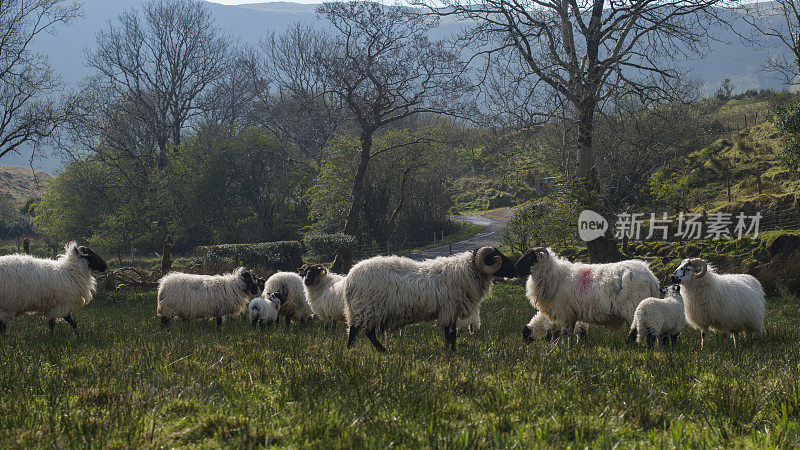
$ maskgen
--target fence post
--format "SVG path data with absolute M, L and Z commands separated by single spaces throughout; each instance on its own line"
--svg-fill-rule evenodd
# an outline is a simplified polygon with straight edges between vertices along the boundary
M 449 255 L 450 255 L 454 254 L 452 252 L 452 243 L 453 242 L 449 243 Z
M 433 244 L 436 244 L 436 234 L 438 233 L 434 232 L 433 235 Z
M 441 237 L 440 241 L 443 241 L 444 237 L 444 230 L 441 230 Z

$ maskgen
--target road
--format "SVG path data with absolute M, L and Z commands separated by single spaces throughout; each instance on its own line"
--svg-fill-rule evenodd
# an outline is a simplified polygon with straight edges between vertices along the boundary
M 484 228 L 475 235 L 469 238 L 452 244 L 452 252 L 455 253 L 472 250 L 479 247 L 488 246 L 496 247 L 500 245 L 501 239 L 501 234 L 506 222 L 513 216 L 513 209 L 506 207 L 476 214 L 472 214 L 449 216 L 453 220 L 474 223 Z M 407 256 L 413 259 L 418 260 L 433 258 L 440 256 L 446 256 L 450 254 L 450 249 L 448 245 L 436 247 L 413 253 Z

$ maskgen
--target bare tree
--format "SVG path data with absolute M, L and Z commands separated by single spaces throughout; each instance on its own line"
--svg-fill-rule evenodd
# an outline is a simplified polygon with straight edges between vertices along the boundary
M 554 98 L 564 100 L 577 129 L 577 158 L 575 170 L 576 181 L 582 188 L 581 200 L 583 207 L 598 208 L 597 199 L 592 187 L 597 176 L 593 140 L 596 113 L 612 95 L 632 94 L 645 98 L 669 97 L 671 82 L 680 78 L 678 70 L 668 67 L 669 60 L 681 54 L 699 52 L 707 36 L 708 24 L 718 17 L 714 7 L 722 0 L 580 0 L 445 0 L 443 6 L 431 2 L 427 5 L 433 13 L 442 16 L 455 16 L 475 24 L 466 30 L 463 38 L 483 55 L 491 66 L 495 56 L 510 51 L 519 61 L 520 77 L 530 77 L 549 88 Z M 606 240 L 598 239 L 588 245 L 593 259 L 604 260 L 614 257 Z
M 68 23 L 80 13 L 80 4 L 58 0 L 0 0 L 0 158 L 26 144 L 37 144 L 41 139 L 49 137 L 64 118 L 64 114 L 47 95 L 55 92 L 59 85 L 44 57 L 35 53 L 32 49 L 33 44 L 38 36 L 46 32 L 52 32 L 58 24 Z
M 316 30 L 311 25 L 298 22 L 281 35 L 272 34 L 262 42 L 263 56 L 261 67 L 265 79 L 269 80 L 269 84 L 264 83 L 258 92 L 252 120 L 275 132 L 286 145 L 293 145 L 298 153 L 316 164 L 319 170 L 324 148 L 330 139 L 346 120 L 341 101 L 337 96 L 328 95 L 325 78 L 320 75 L 318 56 L 325 50 L 319 47 L 325 43 L 324 34 Z
M 767 69 L 783 76 L 786 85 L 793 85 L 799 82 L 798 77 L 800 73 L 800 4 L 795 0 L 774 0 L 768 2 L 758 1 L 741 5 L 742 18 L 751 26 L 754 34 L 745 36 L 749 42 L 759 45 L 768 45 L 768 41 L 777 42 L 777 46 L 790 51 L 791 57 L 781 54 L 769 56 L 765 64 Z
M 229 59 L 224 71 L 201 98 L 200 106 L 205 124 L 211 122 L 225 127 L 233 132 L 252 123 L 255 112 L 254 108 L 261 93 L 267 91 L 269 84 L 260 72 L 258 55 L 252 49 L 239 49 Z
M 119 15 L 116 21 L 97 35 L 97 49 L 87 54 L 87 64 L 96 70 L 98 80 L 114 98 L 126 100 L 118 105 L 127 113 L 147 125 L 148 131 L 156 140 L 158 152 L 156 158 L 158 167 L 163 167 L 166 161 L 169 145 L 180 145 L 182 129 L 188 120 L 200 113 L 199 102 L 200 95 L 223 74 L 227 61 L 228 43 L 216 26 L 209 10 L 203 3 L 190 0 L 152 0 L 143 5 L 142 11 L 129 10 Z
M 438 25 L 437 21 L 425 17 L 406 7 L 386 6 L 378 3 L 362 1 L 325 3 L 316 11 L 331 23 L 334 31 L 330 34 L 319 34 L 315 45 L 308 45 L 302 40 L 297 40 L 292 47 L 304 55 L 302 59 L 313 65 L 313 71 L 307 73 L 323 88 L 326 98 L 334 98 L 344 105 L 356 127 L 360 140 L 359 160 L 352 184 L 350 205 L 343 230 L 346 234 L 357 236 L 364 198 L 364 186 L 371 158 L 383 150 L 373 151 L 373 136 L 379 130 L 389 125 L 418 114 L 439 112 L 451 106 L 453 100 L 468 90 L 469 84 L 463 77 L 463 67 L 456 52 L 442 42 L 429 40 L 428 33 Z M 333 267 L 334 271 L 346 271 L 352 263 L 352 250 L 338 255 Z

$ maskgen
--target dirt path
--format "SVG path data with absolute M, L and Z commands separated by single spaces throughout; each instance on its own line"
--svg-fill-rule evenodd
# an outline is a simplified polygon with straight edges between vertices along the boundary
M 488 246 L 496 247 L 500 245 L 501 239 L 501 234 L 506 222 L 513 216 L 513 210 L 508 207 L 488 211 L 483 213 L 449 216 L 453 220 L 473 223 L 479 225 L 483 228 L 480 232 L 469 238 L 452 244 L 452 252 L 455 253 L 472 250 L 479 247 Z M 450 249 L 448 245 L 432 248 L 406 255 L 413 259 L 420 260 L 434 258 L 440 256 L 446 256 L 450 254 Z

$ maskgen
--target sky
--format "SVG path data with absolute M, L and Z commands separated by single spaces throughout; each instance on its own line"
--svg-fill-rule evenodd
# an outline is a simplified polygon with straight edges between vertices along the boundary
M 276 0 L 206 0 L 211 2 L 216 3 L 228 5 L 236 5 L 254 3 L 261 3 L 274 1 Z M 322 0 L 291 0 L 287 2 L 294 3 L 300 3 L 309 4 L 322 3 Z

